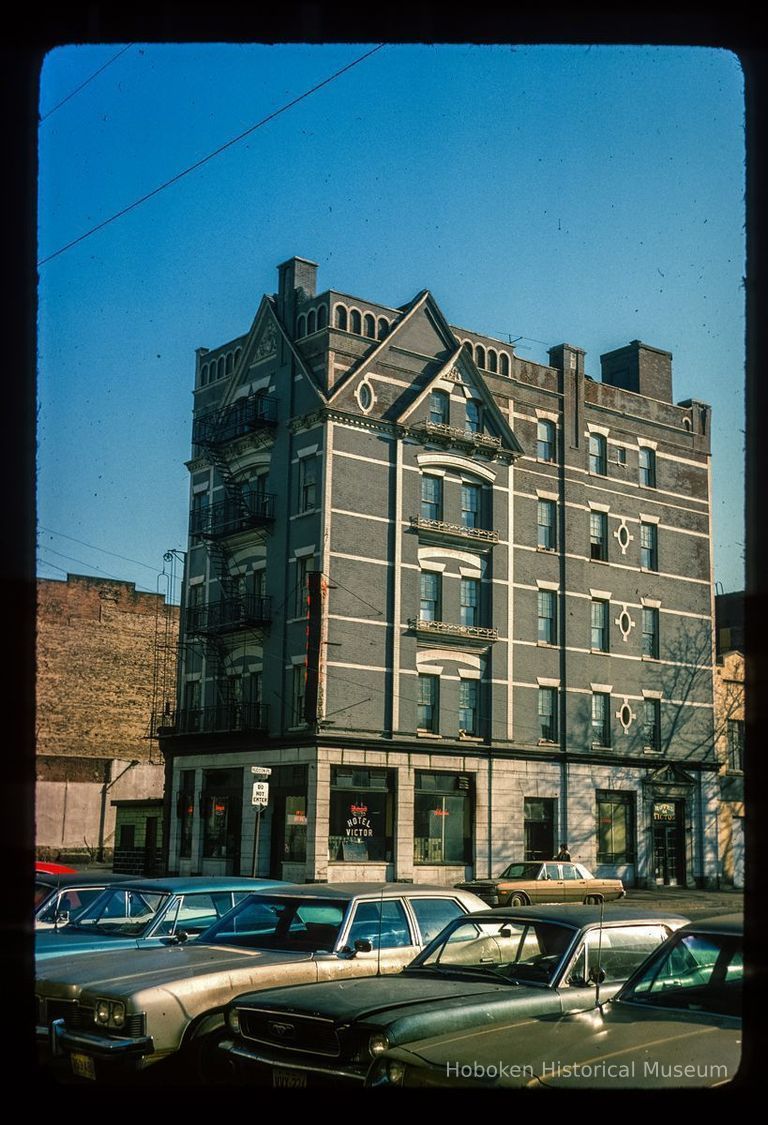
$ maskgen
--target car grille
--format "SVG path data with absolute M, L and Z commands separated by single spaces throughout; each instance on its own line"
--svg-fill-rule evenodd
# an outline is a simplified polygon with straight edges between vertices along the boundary
M 270 1010 L 238 1009 L 241 1033 L 247 1039 L 284 1050 L 308 1052 L 337 1058 L 341 1052 L 333 1020 L 302 1016 Z
M 37 1005 L 36 1019 L 39 1026 L 46 1026 L 55 1020 L 64 1019 L 66 1026 L 76 1028 L 83 1026 L 79 1021 L 79 1014 L 77 1001 L 42 997 L 36 997 Z
M 457 884 L 457 888 L 467 890 L 474 894 L 487 904 L 496 907 L 499 903 L 499 896 L 495 885 L 480 885 L 468 883 L 466 884 Z

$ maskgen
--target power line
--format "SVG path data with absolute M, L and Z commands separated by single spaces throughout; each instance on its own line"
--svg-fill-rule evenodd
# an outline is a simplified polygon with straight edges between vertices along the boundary
M 351 62 L 300 95 L 268 115 L 241 133 L 146 194 L 41 260 L 37 263 L 38 267 L 50 261 L 139 206 L 214 158 L 333 81 L 383 48 L 386 44 L 380 44 Z
M 127 581 L 117 576 L 83 560 L 66 555 L 49 547 L 44 547 L 43 550 L 51 552 L 62 558 L 79 564 L 91 570 L 95 570 L 111 579 L 115 581 L 122 582 Z M 145 587 L 134 584 L 140 591 L 152 593 L 157 592 Z M 46 565 L 54 566 L 54 564 L 47 563 L 43 558 L 42 562 Z M 63 569 L 56 566 L 55 569 Z
M 39 530 L 51 535 L 54 535 L 87 547 L 94 550 L 143 567 L 149 570 L 156 575 L 159 573 L 157 566 L 151 566 L 141 561 L 129 558 L 95 545 L 64 534 L 40 525 Z M 178 577 L 176 580 L 181 581 Z
M 129 43 L 78 86 L 46 113 L 38 119 L 41 124 L 48 118 L 58 109 L 74 96 L 121 56 L 135 44 Z

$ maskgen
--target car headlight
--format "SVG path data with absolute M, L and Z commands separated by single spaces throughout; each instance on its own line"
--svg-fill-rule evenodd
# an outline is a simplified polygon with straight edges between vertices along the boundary
M 366 1081 L 366 1086 L 401 1086 L 404 1080 L 405 1070 L 404 1065 L 396 1060 L 388 1059 L 378 1059 L 371 1065 Z
M 233 1007 L 227 1011 L 226 1020 L 229 1029 L 234 1035 L 239 1035 L 240 1031 L 240 1022 L 237 1008 Z
M 386 1034 L 381 1033 L 377 1033 L 370 1036 L 368 1044 L 368 1048 L 370 1055 L 374 1058 L 386 1051 L 389 1047 L 390 1043 Z
M 108 1024 L 110 1017 L 110 1005 L 108 1001 L 104 1000 L 101 1000 L 96 1003 L 94 1015 L 95 1022 L 102 1024 Z
M 118 1028 L 122 1028 L 125 1024 L 126 1013 L 125 1006 L 122 1002 L 116 1002 L 111 1005 L 111 1021 L 112 1025 Z

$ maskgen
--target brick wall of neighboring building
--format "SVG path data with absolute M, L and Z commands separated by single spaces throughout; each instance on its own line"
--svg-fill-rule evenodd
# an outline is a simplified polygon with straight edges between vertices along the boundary
M 744 734 L 744 657 L 741 652 L 733 651 L 724 654 L 716 664 L 714 685 L 716 748 L 722 771 L 720 777 L 719 844 L 721 875 L 724 881 L 737 887 L 743 887 L 744 871 L 744 847 L 743 824 L 745 811 L 744 804 L 743 742 Z
M 111 852 L 115 816 L 111 798 L 160 797 L 164 773 L 156 743 L 147 740 L 153 707 L 174 691 L 179 607 L 166 605 L 163 595 L 137 592 L 133 583 L 68 574 L 66 581 L 38 579 L 37 656 L 37 849 L 39 855 Z

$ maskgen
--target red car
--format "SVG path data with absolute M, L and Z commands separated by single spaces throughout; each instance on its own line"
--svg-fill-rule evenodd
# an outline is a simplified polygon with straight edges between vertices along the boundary
M 36 873 L 55 874 L 66 874 L 75 873 L 75 869 L 61 864 L 36 861 Z

